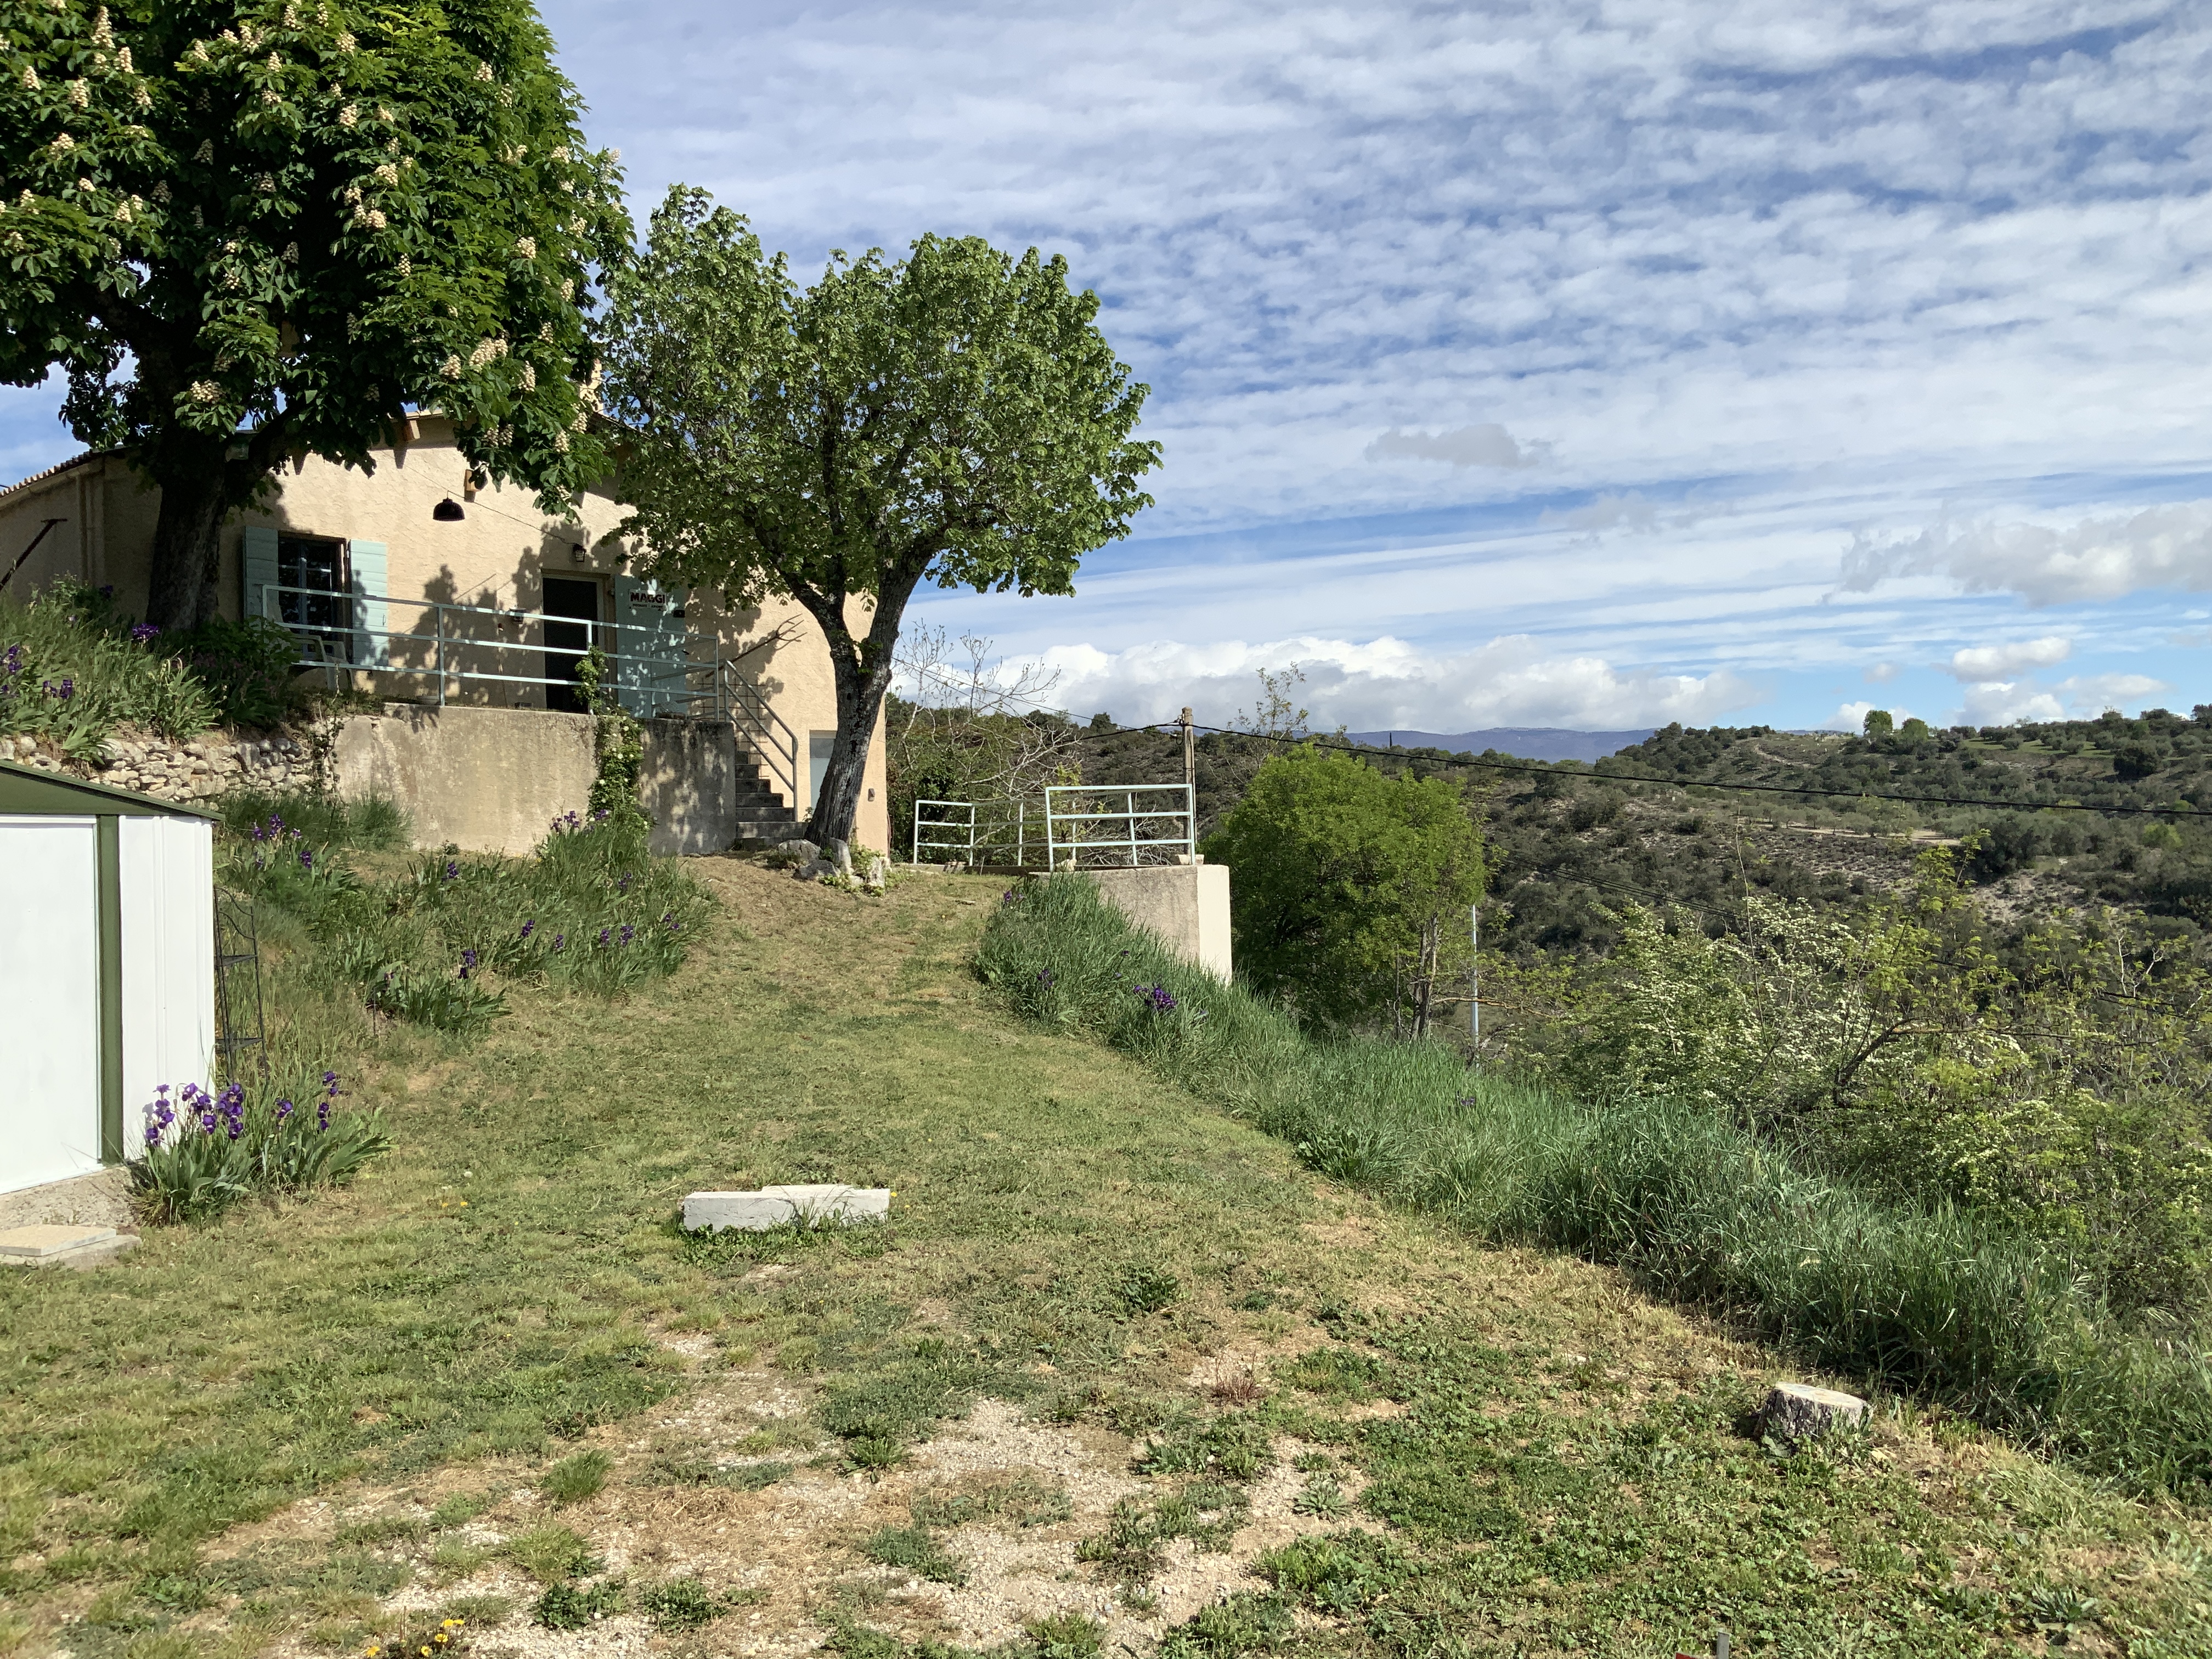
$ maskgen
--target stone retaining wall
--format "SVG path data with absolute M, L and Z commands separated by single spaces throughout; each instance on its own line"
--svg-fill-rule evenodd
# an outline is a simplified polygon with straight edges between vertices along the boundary
M 58 746 L 27 736 L 0 737 L 0 760 L 78 777 L 173 801 L 199 803 L 242 787 L 273 790 L 307 786 L 310 774 L 306 742 L 295 735 L 213 730 L 180 744 L 140 728 L 122 726 L 111 734 L 98 761 L 89 764 L 66 757 Z

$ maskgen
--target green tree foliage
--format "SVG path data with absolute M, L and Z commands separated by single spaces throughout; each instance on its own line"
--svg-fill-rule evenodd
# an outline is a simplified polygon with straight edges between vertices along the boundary
M 1449 975 L 1466 963 L 1468 908 L 1481 894 L 1484 874 L 1481 842 L 1459 786 L 1443 778 L 1392 777 L 1348 756 L 1303 744 L 1262 764 L 1242 799 L 1205 843 L 1206 854 L 1234 872 L 1234 932 L 1239 967 L 1256 988 L 1285 999 L 1307 1021 L 1342 1027 L 1385 1024 L 1401 1035 L 1425 1035 Z
M 837 256 L 818 283 L 800 291 L 738 214 L 714 207 L 705 191 L 677 186 L 653 216 L 645 252 L 613 282 L 608 384 L 615 411 L 635 432 L 623 481 L 660 573 L 750 605 L 771 594 L 795 599 L 827 636 L 838 698 L 838 736 L 808 830 L 815 841 L 850 838 L 871 734 L 892 680 L 901 618 L 919 584 L 1066 594 L 1082 555 L 1126 533 L 1133 514 L 1150 502 L 1135 481 L 1158 462 L 1158 446 L 1130 440 L 1146 394 L 1096 327 L 1097 296 L 1070 291 L 1064 259 L 1012 258 L 977 239 L 922 238 L 904 261 Z
M 1869 708 L 1864 717 L 1862 729 L 1868 738 L 1876 738 L 1891 735 L 1894 729 L 1894 720 L 1890 711 Z
M 225 515 L 263 494 L 281 460 L 307 452 L 361 467 L 406 407 L 434 403 L 457 420 L 462 452 L 483 471 L 537 487 L 549 512 L 606 471 L 582 383 L 594 372 L 583 309 L 590 269 L 625 252 L 629 234 L 612 155 L 584 146 L 574 88 L 550 65 L 551 40 L 526 0 L 371 6 L 315 0 L 18 0 L 0 11 L 0 382 L 34 385 L 58 364 L 70 380 L 64 416 L 85 443 L 119 447 L 161 493 L 149 620 L 167 630 L 194 626 L 216 615 L 216 538 Z
M 2157 1310 L 2197 1322 L 2212 1311 L 2212 1147 L 2201 1103 L 2212 1089 L 2212 980 L 2191 951 L 2113 912 L 2046 918 L 2000 954 L 1944 848 L 1923 853 L 1913 890 L 1854 915 L 1757 896 L 1747 901 L 1742 929 L 1716 938 L 1637 905 L 1624 906 L 1622 938 L 1608 959 L 1564 972 L 1522 975 L 1520 988 L 1546 1001 L 1555 1023 L 1533 1035 L 1525 1054 L 1534 1066 L 1594 1100 L 1659 1097 L 1703 1106 L 1813 1152 L 1834 1169 L 1917 1199 L 1942 1198 L 2008 1221 L 2065 1253 L 2123 1312 Z

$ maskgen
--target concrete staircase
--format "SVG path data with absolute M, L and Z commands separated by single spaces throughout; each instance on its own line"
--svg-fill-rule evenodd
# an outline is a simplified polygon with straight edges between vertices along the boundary
M 738 846 L 769 846 L 801 836 L 804 826 L 781 793 L 772 786 L 756 753 L 740 743 L 738 752 L 738 768 L 733 787 L 733 810 Z

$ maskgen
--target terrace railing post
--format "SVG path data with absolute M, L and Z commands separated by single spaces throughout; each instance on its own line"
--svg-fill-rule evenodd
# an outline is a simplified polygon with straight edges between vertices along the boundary
M 435 664 L 437 677 L 437 706 L 444 708 L 447 699 L 447 662 L 445 643 L 444 608 L 443 604 L 434 604 L 435 637 Z

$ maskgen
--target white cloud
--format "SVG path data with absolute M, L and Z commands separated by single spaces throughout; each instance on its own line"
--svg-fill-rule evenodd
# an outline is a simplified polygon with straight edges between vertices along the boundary
M 1533 467 L 1542 459 L 1548 445 L 1522 445 L 1500 424 L 1493 422 L 1467 426 L 1435 434 L 1391 428 L 1370 443 L 1364 453 L 1370 462 L 1395 457 L 1446 462 L 1458 470 L 1474 466 L 1513 470 Z
M 1549 654 L 1529 636 L 1512 635 L 1465 653 L 1434 654 L 1387 636 L 1362 643 L 1310 635 L 1251 645 L 1239 641 L 1199 646 L 1160 641 L 1109 653 L 1090 646 L 1057 647 L 1041 654 L 1061 676 L 1052 701 L 1079 714 L 1105 710 L 1126 725 L 1166 720 L 1189 704 L 1201 724 L 1225 726 L 1256 701 L 1256 670 L 1298 665 L 1305 677 L 1296 699 L 1311 711 L 1316 728 L 1462 730 L 1501 726 L 1617 729 L 1680 722 L 1700 726 L 1756 701 L 1761 693 L 1751 682 L 1723 670 L 1700 676 L 1615 667 L 1601 657 Z
M 2139 674 L 2111 673 L 2072 677 L 2046 687 L 2029 679 L 1985 682 L 1966 687 L 1957 723 L 1981 726 L 2002 726 L 2021 720 L 2040 721 L 2093 717 L 2107 708 L 2141 709 L 2153 698 L 2172 689 L 2165 682 Z
M 2024 520 L 1982 523 L 1960 529 L 1940 524 L 1908 537 L 1885 539 L 1860 536 L 1843 560 L 1841 586 L 1845 592 L 1869 592 L 1886 579 L 1931 575 L 1948 577 L 1968 592 L 2013 592 L 2035 605 L 2117 599 L 2148 588 L 2212 589 L 2212 501 L 2195 501 L 2053 526 Z
M 1864 672 L 1864 677 L 1869 682 L 1878 684 L 1887 684 L 1895 679 L 1901 671 L 1897 665 L 1886 661 L 1877 663 Z
M 2021 720 L 2043 721 L 2065 719 L 2068 711 L 2057 696 L 2027 683 L 1992 682 L 1969 687 L 1964 693 L 1962 708 L 1956 723 L 1980 726 L 2002 726 Z
M 1954 653 L 1945 671 L 1964 682 L 1987 683 L 2007 679 L 2021 671 L 2051 666 L 2067 659 L 2071 653 L 2072 641 L 2064 636 L 2052 635 L 2033 640 L 1961 648 Z

